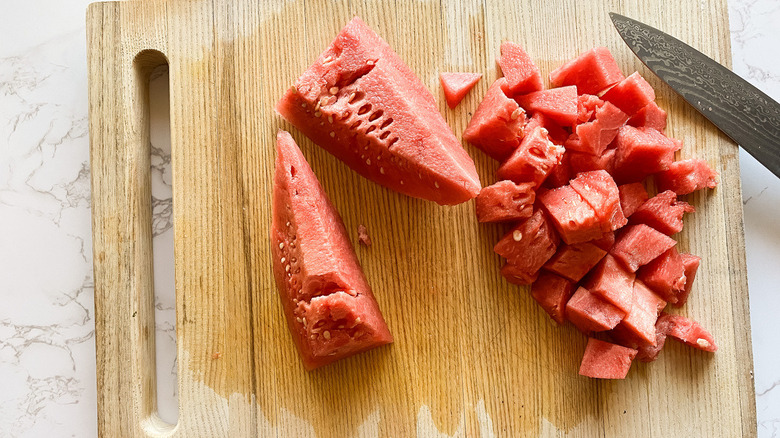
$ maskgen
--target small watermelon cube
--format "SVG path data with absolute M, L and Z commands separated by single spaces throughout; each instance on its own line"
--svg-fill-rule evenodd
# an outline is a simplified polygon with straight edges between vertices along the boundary
M 664 134 L 667 122 L 667 113 L 654 102 L 651 102 L 642 108 L 627 121 L 629 125 L 637 127 L 647 127 L 655 129 Z
M 678 315 L 662 314 L 658 321 L 658 325 L 667 335 L 685 343 L 687 345 L 704 351 L 713 352 L 717 351 L 717 346 L 712 335 L 697 322 L 688 318 Z
M 607 252 L 611 249 L 615 242 L 615 232 L 609 232 L 604 234 L 601 238 L 590 241 L 590 242 Z
M 685 268 L 683 260 L 675 247 L 672 247 L 661 255 L 638 270 L 637 276 L 658 295 L 668 302 L 677 304 L 679 295 L 683 292 L 686 283 Z
M 526 121 L 526 116 L 524 111 L 514 100 L 507 97 L 501 89 L 501 85 L 505 82 L 505 78 L 500 78 L 492 84 L 484 98 L 475 111 L 466 129 L 463 133 L 463 139 L 477 147 L 494 159 L 501 161 L 510 156 L 514 150 L 518 147 L 523 136 L 523 131 Z
M 627 125 L 619 128 L 614 143 L 617 149 L 615 160 L 614 178 L 621 183 L 628 182 L 637 182 L 643 180 L 647 175 L 667 170 L 674 159 L 674 152 L 679 149 L 681 145 L 652 128 L 637 128 Z
M 576 58 L 564 64 L 550 73 L 550 81 L 553 87 L 576 85 L 579 93 L 596 95 L 605 89 L 623 80 L 624 76 L 609 50 L 605 47 L 597 47 L 581 54 Z
M 593 338 L 589 338 L 579 370 L 580 375 L 593 378 L 608 379 L 624 379 L 627 375 L 633 360 L 637 354 L 637 350 L 613 344 Z
M 637 280 L 634 284 L 633 303 L 631 309 L 620 324 L 622 326 L 638 338 L 642 344 L 647 344 L 654 345 L 656 341 L 656 331 L 655 324 L 662 309 L 666 306 L 666 302 L 653 293 L 642 281 Z
M 572 151 L 568 151 L 569 143 L 566 143 L 567 151 L 566 155 L 568 155 L 572 174 L 597 170 L 604 170 L 611 174 L 614 169 L 614 162 L 616 153 L 616 149 L 608 149 L 600 155 L 594 155 L 587 153 Z
M 655 94 L 651 85 L 637 72 L 635 72 L 608 90 L 602 97 L 602 99 L 612 103 L 625 113 L 632 116 L 644 107 L 655 100 Z
M 481 78 L 482 74 L 478 73 L 458 72 L 444 72 L 440 74 L 440 80 L 448 107 L 452 109 L 456 107 L 462 100 L 465 96 Z
M 513 96 L 538 91 L 543 89 L 543 84 L 540 71 L 523 48 L 517 44 L 509 41 L 504 41 L 500 47 L 500 51 L 501 55 L 498 62 L 506 81 L 501 87 L 508 96 Z
M 572 297 L 569 300 L 566 306 L 566 318 L 574 324 L 578 329 L 584 333 L 596 332 L 609 330 L 613 328 L 625 317 L 627 313 L 592 293 L 583 287 L 579 287 Z
M 537 210 L 530 218 L 520 224 L 504 236 L 494 247 L 494 252 L 507 259 L 507 267 L 502 268 L 502 274 L 510 275 L 520 280 L 534 278 L 539 269 L 555 254 L 558 245 L 559 239 L 542 210 Z
M 682 253 L 681 256 L 685 270 L 686 282 L 683 291 L 678 296 L 678 301 L 673 305 L 676 307 L 680 307 L 686 303 L 691 291 L 697 270 L 700 264 L 701 258 L 695 255 L 686 253 Z
M 675 240 L 651 227 L 644 224 L 627 226 L 616 241 L 610 252 L 613 256 L 621 262 L 633 272 L 637 272 L 638 268 L 647 264 L 676 245 Z
M 627 221 L 623 214 L 620 204 L 619 193 L 618 188 L 610 174 L 603 170 L 598 170 L 580 173 L 570 181 L 570 185 L 594 210 L 601 223 L 601 228 L 603 232 L 613 231 L 625 225 Z
M 580 94 L 578 97 L 578 112 L 577 123 L 581 124 L 592 120 L 595 116 L 596 108 L 603 105 L 604 101 L 592 94 Z
M 500 273 L 509 283 L 520 285 L 529 285 L 534 283 L 537 279 L 539 275 L 539 271 L 531 272 L 526 267 L 508 262 L 500 268 Z
M 647 191 L 642 183 L 630 183 L 618 186 L 621 207 L 626 218 L 628 218 L 643 204 L 647 201 L 649 197 Z
M 504 180 L 487 187 L 483 187 L 475 200 L 476 214 L 479 222 L 497 222 L 528 219 L 532 214 L 535 197 L 535 192 L 532 184 L 528 183 L 516 184 L 511 181 Z
M 563 240 L 568 244 L 574 244 L 584 242 L 601 237 L 603 233 L 598 217 L 592 207 L 572 187 L 567 185 L 537 194 L 537 198 L 548 214 L 552 222 Z
M 572 245 L 567 245 L 560 247 L 553 257 L 544 265 L 545 269 L 561 276 L 575 282 L 581 280 L 608 252 L 589 242 Z
M 696 190 L 707 188 L 715 188 L 718 183 L 718 173 L 709 166 L 706 161 L 698 159 L 689 159 L 691 160 L 676 161 L 670 164 L 669 169 L 655 175 L 655 178 L 659 191 L 671 190 L 680 195 L 691 193 Z
M 682 230 L 683 226 L 683 222 L 682 218 L 685 213 L 691 213 L 695 211 L 694 207 L 686 202 L 677 200 L 677 195 L 671 191 L 664 191 L 643 203 L 634 213 L 631 217 L 631 222 L 637 224 L 645 224 L 659 231 L 668 235 L 674 234 Z
M 633 304 L 633 295 L 635 274 L 628 270 L 611 255 L 607 254 L 592 271 L 584 285 L 594 294 L 609 302 L 625 312 L 629 312 Z
M 577 90 L 575 86 L 562 87 L 539 91 L 520 96 L 515 97 L 515 100 L 527 111 L 532 113 L 541 112 L 555 121 L 565 126 L 572 126 L 576 122 L 578 114 L 577 103 Z
M 533 284 L 531 288 L 531 295 L 550 316 L 555 321 L 559 324 L 565 323 L 565 311 L 566 305 L 573 293 L 574 282 L 549 272 L 541 272 L 538 278 Z
M 508 159 L 498 168 L 497 173 L 498 178 L 511 180 L 517 183 L 529 182 L 534 184 L 534 188 L 538 188 L 543 182 L 554 167 L 560 163 L 564 152 L 564 148 L 556 145 L 551 142 L 547 134 L 547 130 L 535 125 L 532 129 L 528 130 L 520 145 Z

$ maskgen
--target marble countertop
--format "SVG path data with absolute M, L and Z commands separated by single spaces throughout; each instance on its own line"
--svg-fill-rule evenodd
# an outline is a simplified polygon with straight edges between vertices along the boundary
M 86 0 L 33 0 L 6 4 L 0 17 L 0 139 L 0 220 L 0 283 L 4 300 L 0 314 L 0 436 L 16 437 L 59 436 L 88 437 L 97 435 L 90 205 L 85 18 Z M 744 152 L 740 151 L 743 191 L 758 425 L 759 437 L 780 437 L 780 352 L 775 336 L 780 330 L 780 294 L 775 292 L 780 281 L 780 227 L 776 221 L 780 211 L 780 181 Z M 173 278 L 164 274 L 172 271 L 170 148 L 163 134 L 168 110 L 165 98 L 152 104 L 153 184 L 156 307 L 158 366 L 158 395 L 162 419 L 176 421 Z M 780 101 L 780 3 L 776 0 L 728 0 L 734 70 L 773 97 Z M 166 94 L 167 81 L 154 81 L 154 93 Z

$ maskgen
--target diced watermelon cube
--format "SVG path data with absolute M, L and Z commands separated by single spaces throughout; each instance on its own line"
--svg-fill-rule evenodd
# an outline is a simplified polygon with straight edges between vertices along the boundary
M 524 111 L 514 100 L 507 97 L 501 89 L 501 85 L 505 82 L 505 78 L 500 78 L 492 84 L 484 98 L 476 110 L 463 134 L 464 139 L 480 149 L 492 158 L 501 161 L 510 156 L 514 150 L 518 147 L 523 136 L 523 131 L 526 121 L 526 116 Z
M 677 200 L 677 195 L 671 191 L 664 191 L 643 203 L 634 213 L 631 217 L 631 222 L 637 224 L 646 224 L 663 233 L 670 235 L 674 234 L 682 230 L 683 226 L 683 214 L 696 211 L 693 207 L 686 202 Z
M 528 183 L 516 184 L 511 181 L 504 180 L 487 187 L 483 187 L 475 200 L 476 214 L 479 222 L 496 222 L 527 219 L 532 215 L 535 198 L 535 192 L 532 184 Z
M 498 168 L 497 173 L 498 178 L 511 180 L 517 183 L 529 182 L 534 184 L 534 188 L 538 188 L 555 166 L 559 164 L 565 149 L 551 142 L 544 128 L 536 126 L 527 132 L 520 145 L 508 159 Z
M 619 308 L 625 312 L 629 312 L 633 303 L 633 295 L 635 274 L 627 269 L 613 257 L 608 253 L 593 270 L 585 283 L 586 287 L 594 294 L 599 296 Z
M 614 162 L 616 153 L 616 149 L 607 149 L 600 155 L 594 155 L 587 153 L 572 151 L 568 151 L 569 143 L 566 143 L 567 151 L 566 155 L 568 155 L 572 174 L 597 170 L 604 170 L 611 174 L 614 169 Z
M 604 101 L 592 94 L 580 94 L 578 97 L 578 112 L 577 123 L 584 123 L 592 120 L 595 115 L 596 108 L 603 105 Z
M 643 282 L 638 280 L 634 282 L 633 304 L 631 309 L 623 320 L 620 325 L 637 337 L 644 344 L 654 345 L 656 341 L 656 333 L 655 324 L 662 309 L 666 306 L 666 302 L 653 293 Z
M 667 170 L 673 161 L 674 157 L 674 152 L 680 148 L 680 143 L 673 141 L 654 129 L 645 127 L 637 128 L 627 125 L 619 128 L 614 143 L 617 149 L 615 160 L 615 167 L 613 175 L 618 182 L 637 182 L 643 180 L 647 175 Z
M 543 187 L 551 189 L 566 185 L 573 175 L 570 163 L 570 154 L 564 153 L 559 164 L 553 167 L 552 171 L 548 175 L 543 183 Z
M 494 252 L 507 259 L 508 265 L 502 268 L 502 274 L 512 275 L 519 280 L 534 278 L 538 270 L 553 256 L 556 251 L 559 239 L 542 210 L 537 210 L 530 218 L 520 224 L 504 236 L 494 247 Z
M 637 350 L 613 344 L 590 337 L 580 366 L 579 373 L 581 375 L 593 378 L 610 379 L 625 379 L 633 360 L 637 354 Z
M 597 296 L 583 287 L 579 287 L 572 297 L 569 300 L 566 306 L 566 318 L 570 321 L 581 331 L 585 333 L 595 332 L 609 330 L 613 328 L 625 317 L 626 313 L 622 310 Z
M 594 210 L 572 187 L 567 185 L 537 194 L 537 198 L 548 214 L 552 223 L 558 231 L 562 239 L 568 244 L 576 244 L 601 237 L 603 233 L 598 219 Z
M 555 87 L 570 85 L 576 85 L 579 93 L 596 95 L 608 87 L 623 80 L 624 76 L 609 50 L 605 47 L 597 47 L 581 54 L 576 58 L 564 64 L 550 73 L 550 83 Z
M 706 161 L 698 159 L 689 159 L 691 160 L 676 161 L 670 164 L 669 169 L 655 175 L 655 180 L 660 191 L 671 190 L 680 195 L 688 194 L 696 190 L 707 188 L 715 188 L 718 183 L 717 179 L 718 173 L 711 168 Z
M 629 217 L 643 204 L 647 201 L 649 197 L 647 191 L 642 183 L 631 183 L 618 186 L 621 207 L 625 217 Z
M 577 106 L 577 90 L 575 86 L 564 87 L 538 91 L 514 98 L 527 112 L 541 112 L 559 123 L 566 126 L 571 126 L 576 122 L 578 113 Z
M 701 258 L 692 254 L 684 253 L 680 254 L 685 268 L 685 274 L 686 280 L 684 290 L 678 296 L 678 301 L 673 305 L 676 307 L 680 307 L 685 304 L 690 294 L 697 270 L 700 264 Z
M 571 149 L 599 156 L 604 152 L 616 136 L 620 127 L 624 125 L 628 118 L 628 116 L 615 106 L 608 102 L 603 102 L 602 105 L 595 109 L 593 121 L 582 123 L 578 125 L 574 129 L 579 142 L 572 143 L 568 148 Z
M 616 241 L 610 252 L 614 257 L 620 261 L 633 272 L 637 272 L 638 268 L 645 265 L 676 245 L 675 240 L 651 227 L 644 224 L 627 226 Z
M 457 72 L 444 72 L 440 74 L 440 80 L 444 93 L 446 102 L 451 109 L 456 107 L 466 95 L 483 76 L 479 73 Z
M 603 100 L 608 101 L 612 103 L 625 113 L 632 116 L 644 107 L 655 100 L 655 94 L 651 85 L 637 72 L 635 72 L 608 90 L 602 97 Z
M 626 124 L 629 117 L 625 112 L 610 102 L 606 101 L 595 110 L 595 120 L 598 120 L 601 124 L 602 129 L 607 130 L 616 130 Z
M 509 96 L 514 96 L 544 89 L 540 71 L 523 48 L 517 44 L 509 41 L 504 41 L 500 47 L 500 51 L 501 55 L 498 62 L 506 81 L 502 86 L 505 93 Z
M 637 276 L 656 293 L 666 301 L 674 304 L 678 302 L 679 295 L 683 292 L 686 283 L 685 268 L 683 260 L 675 247 L 672 247 L 661 255 L 638 270 Z
M 576 282 L 582 279 L 608 252 L 589 242 L 572 245 L 567 245 L 560 247 L 556 253 L 544 266 L 544 268 L 572 281 Z
M 571 180 L 570 185 L 594 210 L 601 223 L 601 228 L 603 232 L 613 231 L 625 225 L 628 221 L 624 216 L 620 205 L 619 192 L 617 186 L 611 176 L 605 170 L 598 170 L 587 172 L 579 173 L 575 178 Z
M 500 273 L 508 282 L 519 285 L 529 285 L 533 283 L 537 280 L 540 271 L 531 272 L 525 267 L 507 262 L 500 270 Z
M 637 127 L 647 127 L 655 129 L 664 134 L 667 122 L 667 113 L 654 102 L 651 102 L 642 108 L 627 121 L 629 125 Z
M 547 130 L 549 139 L 557 145 L 562 145 L 569 136 L 569 133 L 555 121 L 541 112 L 535 112 L 529 119 L 526 126 L 526 131 L 530 131 L 535 126 L 539 126 Z
M 590 241 L 592 243 L 605 251 L 609 252 L 615 242 L 615 236 L 614 232 L 609 232 L 604 234 L 601 238 Z
M 667 335 L 685 343 L 686 345 L 709 352 L 713 352 L 717 351 L 717 346 L 712 335 L 697 322 L 688 318 L 678 315 L 662 314 L 658 321 L 658 325 Z
M 541 272 L 538 278 L 533 284 L 531 288 L 531 295 L 550 316 L 554 320 L 561 325 L 565 322 L 565 311 L 566 305 L 573 293 L 573 282 L 554 274 L 547 272 Z

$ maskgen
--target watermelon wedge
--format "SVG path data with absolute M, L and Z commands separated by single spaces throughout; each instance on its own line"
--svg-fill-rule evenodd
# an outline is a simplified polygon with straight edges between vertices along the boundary
M 349 356 L 389 343 L 393 340 L 360 266 L 341 219 L 289 133 L 281 131 L 277 134 L 277 154 L 273 193 L 271 238 L 273 270 L 289 329 L 306 369 L 310 370 Z
M 670 164 L 669 169 L 654 176 L 660 192 L 670 190 L 679 195 L 689 194 L 696 190 L 707 188 L 715 188 L 718 183 L 718 173 L 709 166 L 706 161 L 698 159 L 692 159 L 688 160 L 676 161 Z
M 514 100 L 507 97 L 502 88 L 506 78 L 500 78 L 491 85 L 486 94 L 474 113 L 466 129 L 463 133 L 463 139 L 477 147 L 494 159 L 501 161 L 510 156 L 518 147 L 523 136 L 527 118 L 525 112 Z
M 478 195 L 480 184 L 474 164 L 439 112 L 433 96 L 393 50 L 359 18 L 355 17 L 342 30 L 331 44 L 285 93 L 275 107 L 278 112 L 317 144 L 335 156 L 364 177 L 400 193 L 446 205 L 462 203 Z
M 508 41 L 504 41 L 500 47 L 501 56 L 498 62 L 506 81 L 502 86 L 504 92 L 509 96 L 514 97 L 515 95 L 538 91 L 543 89 L 543 85 L 540 71 L 522 47 L 515 43 Z
M 482 74 L 478 73 L 456 72 L 445 72 L 440 74 L 440 79 L 448 107 L 452 109 L 456 107 L 466 95 L 482 77 Z

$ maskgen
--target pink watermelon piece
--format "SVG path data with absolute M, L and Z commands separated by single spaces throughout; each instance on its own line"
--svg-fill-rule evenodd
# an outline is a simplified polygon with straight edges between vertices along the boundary
M 691 213 L 696 210 L 689 204 L 683 201 L 678 201 L 675 193 L 671 191 L 664 191 L 643 203 L 634 213 L 631 217 L 631 222 L 637 224 L 646 224 L 663 233 L 670 235 L 674 234 L 682 230 L 683 226 L 683 215 L 686 213 Z
M 654 345 L 656 342 L 656 330 L 655 325 L 660 313 L 666 305 L 666 302 L 653 293 L 642 281 L 638 280 L 634 282 L 633 304 L 631 309 L 620 324 L 623 327 L 637 338 L 645 345 Z
M 655 94 L 651 85 L 637 72 L 635 72 L 608 90 L 601 98 L 604 100 L 612 103 L 629 116 L 632 116 L 644 107 L 655 100 Z
M 599 106 L 595 108 L 593 120 L 583 123 L 577 125 L 574 130 L 579 141 L 569 146 L 568 148 L 598 156 L 602 155 L 607 148 L 617 135 L 618 129 L 626 123 L 628 116 L 615 106 L 608 102 L 604 102 Z
M 539 270 L 555 253 L 560 239 L 555 232 L 544 214 L 541 210 L 537 210 L 530 218 L 518 225 L 504 236 L 494 247 L 494 252 L 508 260 L 501 272 L 508 280 L 520 284 L 528 284 L 535 279 Z
M 619 193 L 618 188 L 610 174 L 603 170 L 598 170 L 580 173 L 570 181 L 570 186 L 593 208 L 600 223 L 602 231 L 606 232 L 613 231 L 625 225 L 627 221 L 623 214 L 620 204 Z
M 603 234 L 602 228 L 594 210 L 571 186 L 567 185 L 537 194 L 537 198 L 548 214 L 553 224 L 563 240 L 569 245 L 600 238 Z
M 565 311 L 566 305 L 573 293 L 574 283 L 564 278 L 549 272 L 541 272 L 536 281 L 533 282 L 531 289 L 531 295 L 550 316 L 555 321 L 559 324 L 565 323 Z
M 500 47 L 500 51 L 501 55 L 498 62 L 502 72 L 506 80 L 502 87 L 505 93 L 509 96 L 514 96 L 541 90 L 543 89 L 543 85 L 540 71 L 523 48 L 517 44 L 509 41 L 504 41 Z
M 712 335 L 697 322 L 688 318 L 678 315 L 662 314 L 658 321 L 659 328 L 663 330 L 668 336 L 676 339 L 692 347 L 709 352 L 713 352 L 717 351 L 717 346 Z
M 628 270 L 611 255 L 607 253 L 593 270 L 587 279 L 585 285 L 591 292 L 612 304 L 620 309 L 624 312 L 630 311 L 633 301 L 633 297 L 635 274 Z
M 604 234 L 601 238 L 590 241 L 592 243 L 605 251 L 609 252 L 615 242 L 615 236 L 614 232 L 609 232 Z
M 502 90 L 502 86 L 505 82 L 506 78 L 500 78 L 492 84 L 486 95 L 477 108 L 466 129 L 463 133 L 463 139 L 477 147 L 494 159 L 502 161 L 511 155 L 520 144 L 527 118 L 524 110 L 512 99 L 506 96 Z
M 700 189 L 709 188 L 715 188 L 718 183 L 718 173 L 709 166 L 706 161 L 698 159 L 689 159 L 691 160 L 676 161 L 671 163 L 668 169 L 655 175 L 655 178 L 659 191 L 671 190 L 678 195 L 688 194 Z
M 572 297 L 569 300 L 566 306 L 566 318 L 574 324 L 578 329 L 584 333 L 596 332 L 609 330 L 613 328 L 626 316 L 626 312 L 613 305 L 592 293 L 583 287 L 579 287 Z
M 648 175 L 666 170 L 669 168 L 674 159 L 674 152 L 680 148 L 681 144 L 670 139 L 654 129 L 650 128 L 637 128 L 626 125 L 619 129 L 614 142 L 617 149 L 614 173 L 615 180 L 621 183 L 638 182 L 642 180 Z
M 616 149 L 607 149 L 600 155 L 594 155 L 587 153 L 573 151 L 569 151 L 570 144 L 566 142 L 567 153 L 564 155 L 568 155 L 572 174 L 574 174 L 598 170 L 604 170 L 611 174 L 614 169 L 614 162 L 616 153 Z
M 553 87 L 575 85 L 579 93 L 595 95 L 614 84 L 623 80 L 624 76 L 609 50 L 605 47 L 597 47 L 581 54 L 576 58 L 564 64 L 550 73 L 550 81 Z
M 577 282 L 583 278 L 607 253 L 607 251 L 590 242 L 571 245 L 565 245 L 559 248 L 555 254 L 544 266 L 545 269 L 569 280 Z
M 647 191 L 642 183 L 630 183 L 618 186 L 621 207 L 626 218 L 628 218 L 643 204 L 647 201 L 649 197 Z
M 458 72 L 444 72 L 440 74 L 440 80 L 448 107 L 451 109 L 455 108 L 462 100 L 465 96 L 481 78 L 482 74 L 478 73 Z
M 683 291 L 678 296 L 678 301 L 673 305 L 676 307 L 680 307 L 686 303 L 691 291 L 695 276 L 701 261 L 701 258 L 695 255 L 686 253 L 683 253 L 679 255 L 682 259 L 685 271 L 686 282 Z
M 610 253 L 633 272 L 637 272 L 638 268 L 647 264 L 676 245 L 675 240 L 651 227 L 644 224 L 627 226 L 617 239 Z
M 475 197 L 481 188 L 474 164 L 439 112 L 433 96 L 393 50 L 359 18 L 355 17 L 344 27 L 331 44 L 285 93 L 276 105 L 276 110 L 315 143 L 335 156 L 365 178 L 403 194 L 444 204 L 459 204 Z
M 533 184 L 535 189 L 539 187 L 555 166 L 559 164 L 565 149 L 550 142 L 546 129 L 535 125 L 527 132 L 520 145 L 514 152 L 498 169 L 496 173 L 499 179 L 507 179 L 519 183 L 529 182 Z
M 682 258 L 674 246 L 655 259 L 639 269 L 636 275 L 657 294 L 666 301 L 673 304 L 678 302 L 679 295 L 683 292 L 687 280 L 685 274 L 685 267 Z
M 577 90 L 575 86 L 568 86 L 533 92 L 528 94 L 515 97 L 515 99 L 526 111 L 534 113 L 539 112 L 549 117 L 561 125 L 568 126 L 575 124 L 578 115 L 577 102 Z
M 344 224 L 291 136 L 286 132 L 280 131 L 277 136 L 277 154 L 273 192 L 271 237 L 273 270 L 289 329 L 306 369 L 310 370 L 349 356 L 389 343 L 393 340 L 348 238 Z
M 578 112 L 577 123 L 580 124 L 593 120 L 595 116 L 596 108 L 601 106 L 605 103 L 599 97 L 591 94 L 580 94 L 578 97 Z
M 631 363 L 637 354 L 637 350 L 610 343 L 593 338 L 589 338 L 579 370 L 580 375 L 593 378 L 606 379 L 625 379 L 630 369 Z
M 479 222 L 498 222 L 527 219 L 532 215 L 535 198 L 535 192 L 532 184 L 528 183 L 516 184 L 511 181 L 504 180 L 482 189 L 476 199 L 476 214 Z
M 654 102 L 650 102 L 630 118 L 627 123 L 632 126 L 639 127 L 646 127 L 655 129 L 664 134 L 667 122 L 667 113 Z

